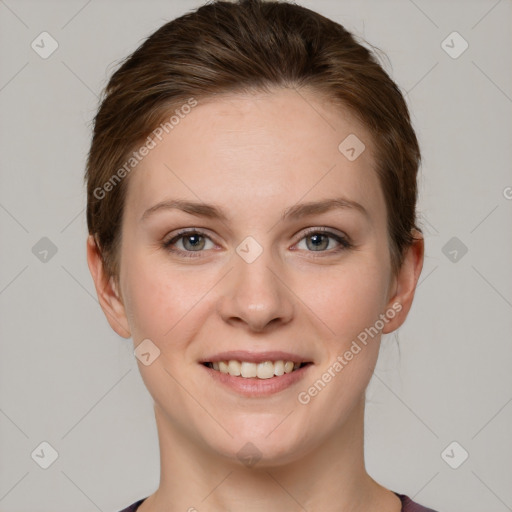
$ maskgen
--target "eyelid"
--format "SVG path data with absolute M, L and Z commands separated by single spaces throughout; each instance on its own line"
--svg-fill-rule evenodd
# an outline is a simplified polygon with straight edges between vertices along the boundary
M 313 257 L 318 257 L 322 255 L 330 255 L 353 247 L 353 243 L 348 235 L 333 228 L 324 226 L 320 227 L 311 227 L 301 231 L 300 236 L 292 245 L 296 245 L 310 234 L 314 234 L 318 233 L 323 234 L 335 240 L 340 245 L 336 248 L 325 251 L 305 251 L 312 254 L 319 252 Z M 184 251 L 180 249 L 171 249 L 170 247 L 179 240 L 189 234 L 196 234 L 205 238 L 217 245 L 214 239 L 209 235 L 205 229 L 201 228 L 183 228 L 176 233 L 163 239 L 162 244 L 163 248 L 170 252 L 177 254 L 186 254 L 186 257 L 197 257 L 208 251 L 203 250 L 199 251 Z
M 213 237 L 203 228 L 184 228 L 179 230 L 175 233 L 164 237 L 161 242 L 164 247 L 169 246 L 171 242 L 175 242 L 182 238 L 186 237 L 188 235 L 196 234 L 201 236 L 212 241 L 215 245 L 219 245 L 215 241 Z M 195 252 L 193 251 L 185 251 L 188 252 Z M 201 250 L 196 252 L 202 252 Z
M 343 232 L 336 229 L 324 226 L 325 227 L 311 227 L 301 231 L 300 234 L 300 238 L 297 240 L 299 241 L 306 236 L 312 233 L 322 233 L 327 234 L 334 235 L 347 240 L 350 241 L 348 236 Z
M 309 235 L 312 234 L 322 234 L 334 240 L 338 243 L 338 247 L 324 251 L 305 251 L 311 254 L 315 257 L 321 257 L 336 254 L 344 250 L 350 249 L 354 248 L 354 244 L 349 236 L 343 232 L 337 230 L 337 229 L 324 226 L 325 227 L 316 227 L 306 228 L 306 230 L 301 232 L 300 236 L 294 244 L 296 245 Z

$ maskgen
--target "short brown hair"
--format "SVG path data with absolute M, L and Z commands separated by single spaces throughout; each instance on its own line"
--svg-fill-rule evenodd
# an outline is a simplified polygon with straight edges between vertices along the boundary
M 372 52 L 356 41 L 354 36 L 341 25 L 309 9 L 292 3 L 259 0 L 212 1 L 195 10 L 165 24 L 144 41 L 122 64 L 109 80 L 94 122 L 94 129 L 85 175 L 87 186 L 87 220 L 89 233 L 94 235 L 104 263 L 107 276 L 119 279 L 119 253 L 122 219 L 129 176 L 108 187 L 108 194 L 103 187 L 125 163 L 131 152 L 178 106 L 192 99 L 211 98 L 218 94 L 271 90 L 276 87 L 297 88 L 307 87 L 349 109 L 371 134 L 375 148 L 375 167 L 386 202 L 388 234 L 393 272 L 400 270 L 405 251 L 414 241 L 413 229 L 421 231 L 416 225 L 417 174 L 421 159 L 419 145 L 411 124 L 407 106 L 398 87 L 380 65 Z

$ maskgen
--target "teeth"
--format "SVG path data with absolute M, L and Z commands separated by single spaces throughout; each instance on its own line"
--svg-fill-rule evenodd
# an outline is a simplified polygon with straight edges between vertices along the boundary
M 285 373 L 289 373 L 293 371 L 294 367 L 294 363 L 291 361 L 286 361 L 285 366 L 284 364 L 284 369 Z
M 231 375 L 236 376 L 240 376 L 241 374 L 241 363 L 238 361 L 234 360 L 230 360 L 228 364 L 228 373 Z
M 295 370 L 300 368 L 301 363 L 295 363 L 292 361 L 287 361 L 279 360 L 274 362 L 270 361 L 266 361 L 261 363 L 256 363 L 233 360 L 228 361 L 222 361 L 211 363 L 210 367 L 221 372 L 222 373 L 234 376 L 240 376 L 244 378 L 252 378 L 267 379 L 272 378 L 275 376 L 281 376 L 286 373 L 290 373 Z
M 274 375 L 274 365 L 272 362 L 268 361 L 267 362 L 259 363 L 257 366 L 257 377 L 261 379 L 265 379 L 272 378 Z
M 241 365 L 241 376 L 245 378 L 252 378 L 257 376 L 257 366 L 255 363 L 247 362 L 242 362 Z
M 284 370 L 285 364 L 284 366 L 284 361 L 280 360 L 281 361 L 276 361 L 274 364 L 274 375 L 279 376 L 283 375 L 284 374 Z

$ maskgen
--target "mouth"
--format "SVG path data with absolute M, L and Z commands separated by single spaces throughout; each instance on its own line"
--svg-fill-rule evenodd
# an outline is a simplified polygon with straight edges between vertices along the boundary
M 234 377 L 238 377 L 242 379 L 258 379 L 262 380 L 275 379 L 279 378 L 287 374 L 290 374 L 312 364 L 311 362 L 297 362 L 290 360 L 269 360 L 256 363 L 256 362 L 231 359 L 229 360 L 209 361 L 201 363 L 206 367 L 217 372 Z
M 309 368 L 315 364 L 312 359 L 291 352 L 273 351 L 256 352 L 244 350 L 235 350 L 210 355 L 198 361 L 210 379 L 209 383 L 213 384 L 215 391 L 217 385 L 239 396 L 255 398 L 263 398 L 278 394 L 297 385 L 310 372 Z

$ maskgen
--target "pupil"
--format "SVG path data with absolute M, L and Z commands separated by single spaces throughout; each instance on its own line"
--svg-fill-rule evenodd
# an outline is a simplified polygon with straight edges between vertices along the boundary
M 187 244 L 192 248 L 201 248 L 201 240 L 199 240 L 203 237 L 200 235 L 194 234 L 196 235 L 189 235 L 185 238 L 186 244 L 187 246 Z
M 316 235 L 311 235 L 310 238 L 312 241 L 314 250 L 316 250 L 318 248 L 326 248 L 321 246 L 323 245 L 321 244 L 325 245 L 325 242 L 326 241 L 321 239 L 325 236 L 321 234 L 314 234 Z

